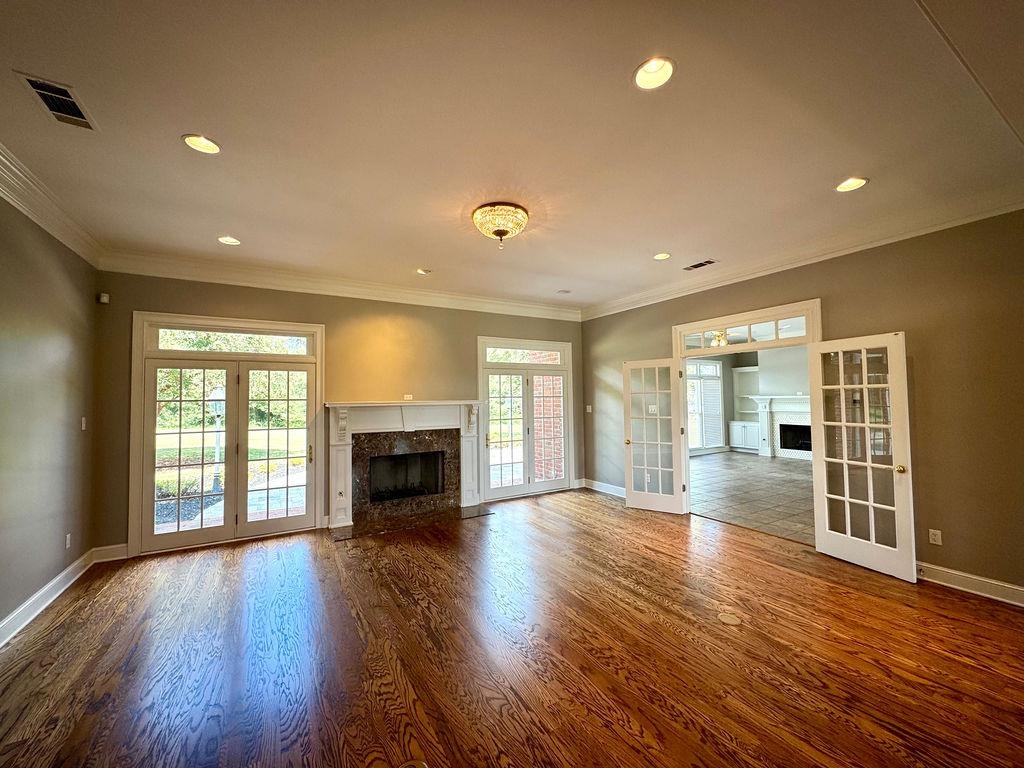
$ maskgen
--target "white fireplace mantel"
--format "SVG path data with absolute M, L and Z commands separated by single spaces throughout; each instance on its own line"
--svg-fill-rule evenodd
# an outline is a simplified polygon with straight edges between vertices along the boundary
M 461 433 L 460 457 L 461 471 L 461 507 L 471 507 L 480 503 L 479 464 L 480 437 L 479 430 L 480 400 L 446 400 L 442 401 L 326 402 L 330 421 L 329 525 L 333 529 L 352 525 L 352 435 L 358 433 L 393 432 L 412 432 L 422 430 L 459 429 Z

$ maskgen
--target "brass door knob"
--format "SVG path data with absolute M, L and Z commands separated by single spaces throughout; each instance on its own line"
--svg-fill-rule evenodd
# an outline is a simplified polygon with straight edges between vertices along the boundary
M 899 474 L 903 474 L 906 473 L 907 469 L 905 466 L 906 465 L 898 464 L 894 467 L 894 471 Z
M 631 440 L 630 439 L 626 439 L 625 442 L 626 445 L 630 445 L 631 444 Z

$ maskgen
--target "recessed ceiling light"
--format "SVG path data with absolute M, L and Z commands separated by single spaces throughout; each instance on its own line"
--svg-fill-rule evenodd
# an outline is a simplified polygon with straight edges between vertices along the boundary
M 839 192 L 845 192 L 857 190 L 868 183 L 868 179 L 857 177 L 850 177 L 839 184 L 835 189 Z
M 209 138 L 198 134 L 186 134 L 181 137 L 187 146 L 198 152 L 206 154 L 216 154 L 220 152 L 220 147 L 216 142 Z
M 672 257 L 670 253 L 664 252 L 654 254 L 653 259 L 657 261 L 662 261 L 667 260 Z
M 559 289 L 555 292 L 558 294 L 566 295 L 571 293 L 571 289 Z
M 240 245 L 241 241 L 234 237 L 229 235 L 226 235 L 218 237 L 218 241 L 224 245 L 235 246 Z
M 418 275 L 425 276 L 431 274 L 432 270 L 424 268 L 417 268 L 416 271 Z
M 674 69 L 672 60 L 662 57 L 654 57 L 639 65 L 634 74 L 634 81 L 637 87 L 644 90 L 652 90 L 663 86 L 672 76 Z

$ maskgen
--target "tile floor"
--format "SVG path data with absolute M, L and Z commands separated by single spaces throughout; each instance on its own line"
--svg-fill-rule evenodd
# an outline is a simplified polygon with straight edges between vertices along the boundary
M 690 457 L 691 512 L 702 516 L 758 530 L 813 545 L 814 539 L 812 473 L 811 462 L 797 459 L 773 458 L 738 452 L 724 452 Z

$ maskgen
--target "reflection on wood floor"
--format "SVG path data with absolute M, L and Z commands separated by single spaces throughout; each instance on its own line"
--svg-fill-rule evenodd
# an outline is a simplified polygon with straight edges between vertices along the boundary
M 1024 760 L 1024 610 L 925 584 L 912 586 L 817 554 L 804 545 L 713 521 L 623 509 L 619 501 L 585 490 L 493 504 L 494 515 L 334 544 L 325 535 L 305 534 L 96 566 L 0 652 L 0 765 L 33 768 L 52 766 L 395 766 L 418 758 L 433 768 L 475 766 L 1020 766 Z M 740 617 L 738 627 L 719 621 L 721 612 Z

